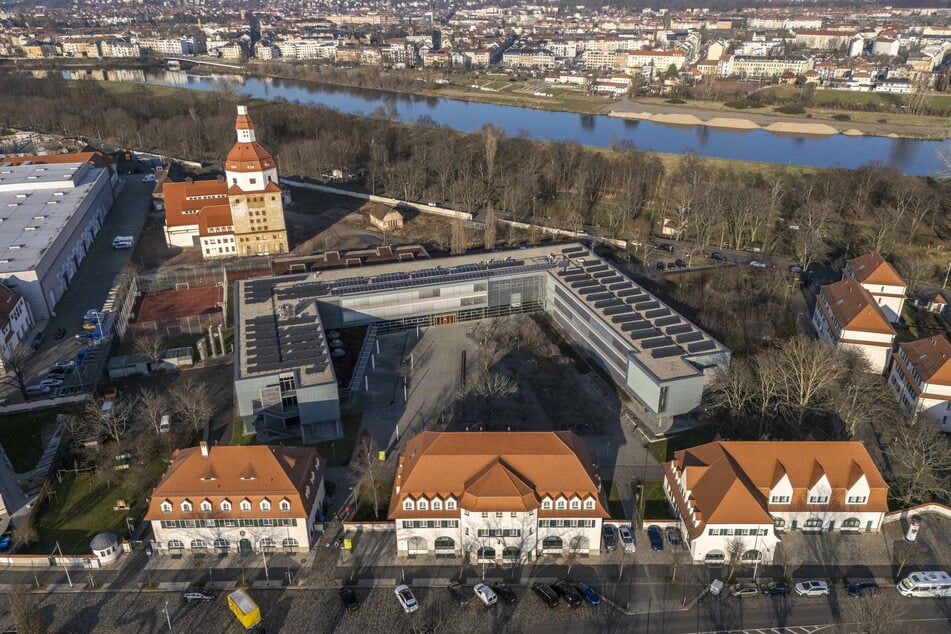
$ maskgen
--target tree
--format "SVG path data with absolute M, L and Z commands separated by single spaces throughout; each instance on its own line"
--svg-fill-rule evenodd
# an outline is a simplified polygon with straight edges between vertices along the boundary
M 897 631 L 906 631 L 900 623 L 903 619 L 908 609 L 908 600 L 902 597 L 896 592 L 881 592 L 873 596 L 863 596 L 852 598 L 841 603 L 842 613 L 839 623 L 844 632 L 868 634 L 886 634 Z
M 949 476 L 951 472 L 951 445 L 948 440 L 939 430 L 935 422 L 925 415 L 914 418 L 896 417 L 890 421 L 886 421 L 886 431 L 892 437 L 886 451 L 892 463 L 894 475 L 892 490 L 905 506 L 915 503 L 934 501 L 946 501 L 951 491 Z
M 461 219 L 457 219 L 453 222 L 450 243 L 450 250 L 453 255 L 460 255 L 465 253 L 467 249 L 467 240 L 465 227 Z
M 27 400 L 26 384 L 27 376 L 27 365 L 33 354 L 32 350 L 26 345 L 21 343 L 12 350 L 9 355 L 5 356 L 2 360 L 2 365 L 6 375 L 5 380 L 9 380 L 18 388 L 23 399 Z
M 149 388 L 145 388 L 139 394 L 136 410 L 137 416 L 149 424 L 156 433 L 160 433 L 160 425 L 162 416 L 169 412 L 169 405 L 168 398 L 164 392 Z
M 164 339 L 156 333 L 149 333 L 144 335 L 136 337 L 133 341 L 133 349 L 136 353 L 140 354 L 148 359 L 150 364 L 157 361 L 164 348 Z
M 898 566 L 895 576 L 896 580 L 900 579 L 907 564 L 919 559 L 923 553 L 921 543 L 917 541 L 911 542 L 904 539 L 897 543 L 894 554 L 894 558 Z
M 18 634 L 44 634 L 48 631 L 48 627 L 36 602 L 35 597 L 26 585 L 16 584 L 8 595 L 10 602 L 14 625 Z
M 112 404 L 106 411 L 102 410 L 106 402 L 104 399 L 89 397 L 86 402 L 84 414 L 89 430 L 101 432 L 119 444 L 128 428 L 135 405 L 136 399 L 129 397 L 112 400 Z
M 827 200 L 821 201 L 808 201 L 801 207 L 796 215 L 795 222 L 798 229 L 793 231 L 793 248 L 799 265 L 804 269 L 825 255 L 828 245 L 826 238 L 830 231 L 832 222 L 833 212 L 831 205 Z
M 372 505 L 376 519 L 380 519 L 380 505 L 381 493 L 380 489 L 384 482 L 385 463 L 379 459 L 379 448 L 370 433 L 364 433 L 358 446 L 352 468 L 356 484 L 357 498 L 370 501 Z
M 12 538 L 14 549 L 18 549 L 22 547 L 26 547 L 36 542 L 39 538 L 38 532 L 36 528 L 32 513 L 26 515 L 14 526 Z
M 189 377 L 183 381 L 176 383 L 170 392 L 171 400 L 175 405 L 176 411 L 181 418 L 192 426 L 197 433 L 213 414 L 213 407 L 207 385 Z
M 726 543 L 726 554 L 728 562 L 728 570 L 727 579 L 732 579 L 734 573 L 736 568 L 740 563 L 743 554 L 746 550 L 746 542 L 740 537 L 735 537 Z
M 847 368 L 844 355 L 827 344 L 803 335 L 799 335 L 781 343 L 777 349 L 775 363 L 769 366 L 764 365 L 759 369 L 777 373 L 781 398 L 780 404 L 791 416 L 793 420 L 800 428 L 808 414 L 828 410 L 828 397 L 846 374 Z
M 484 248 L 490 250 L 495 247 L 497 226 L 496 225 L 496 216 L 493 204 L 490 202 L 486 213 L 484 233 Z

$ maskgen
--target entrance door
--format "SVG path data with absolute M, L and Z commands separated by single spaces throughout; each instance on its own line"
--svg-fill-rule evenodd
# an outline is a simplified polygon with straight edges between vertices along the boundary
M 445 325 L 450 325 L 456 323 L 456 313 L 447 313 L 449 314 L 439 315 L 435 316 L 435 320 L 434 322 L 436 326 Z
M 252 545 L 250 539 L 241 539 L 239 542 L 239 552 L 243 553 L 247 553 L 252 552 Z

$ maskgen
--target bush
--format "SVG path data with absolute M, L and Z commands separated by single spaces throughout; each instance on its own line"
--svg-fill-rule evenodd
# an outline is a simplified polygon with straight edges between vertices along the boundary
M 887 123 L 887 119 L 883 118 L 879 118 L 878 120 L 877 118 L 877 122 L 881 124 L 885 124 Z
M 686 102 L 686 101 L 682 99 L 678 98 L 673 98 L 666 100 L 666 103 L 678 105 L 687 103 Z
M 725 105 L 730 108 L 737 109 L 747 109 L 753 107 L 748 101 L 744 100 L 735 100 L 737 101 L 726 102 Z
M 795 105 L 787 105 L 776 108 L 774 108 L 774 112 L 791 115 L 799 115 L 804 114 L 807 112 L 803 107 Z
M 837 114 L 832 116 L 832 119 L 839 121 L 850 121 L 851 119 L 850 115 L 844 114 Z

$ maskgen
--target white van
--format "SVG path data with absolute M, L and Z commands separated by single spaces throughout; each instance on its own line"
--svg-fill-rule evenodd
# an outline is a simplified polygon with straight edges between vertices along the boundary
M 170 432 L 171 424 L 171 418 L 169 414 L 164 414 L 160 420 L 159 431 L 161 433 L 166 433 Z
M 897 585 L 898 592 L 904 596 L 915 597 L 951 597 L 951 575 L 943 571 L 924 571 L 911 573 Z

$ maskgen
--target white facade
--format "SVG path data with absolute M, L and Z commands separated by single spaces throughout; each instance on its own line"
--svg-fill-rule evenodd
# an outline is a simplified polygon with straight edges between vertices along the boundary
M 236 247 L 235 238 L 233 233 L 223 233 L 219 235 L 200 236 L 199 240 L 202 253 L 204 259 L 210 259 L 236 256 Z
M 0 373 L 4 372 L 3 360 L 11 355 L 18 345 L 25 342 L 34 324 L 31 312 L 28 304 L 24 298 L 4 287 L 0 287 L 0 300 L 7 300 L 8 306 L 2 307 L 6 314 L 0 316 Z M 4 301 L 0 301 L 1 307 Z
M 910 358 L 903 343 L 894 355 L 888 381 L 900 405 L 905 412 L 916 417 L 926 417 L 936 422 L 942 432 L 951 432 L 951 384 L 933 376 L 925 381 L 915 367 L 916 359 Z
M 895 335 L 855 330 L 837 330 L 834 324 L 830 325 L 823 316 L 821 307 L 817 304 L 812 320 L 812 324 L 820 339 L 831 342 L 838 347 L 858 351 L 869 363 L 872 370 L 879 373 L 884 371 L 891 353 Z

